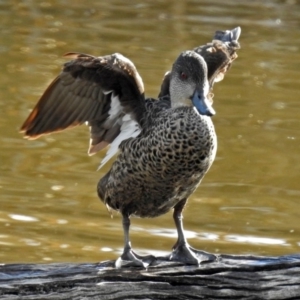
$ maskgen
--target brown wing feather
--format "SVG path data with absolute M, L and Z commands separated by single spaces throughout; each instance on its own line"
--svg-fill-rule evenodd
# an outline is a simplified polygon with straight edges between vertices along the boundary
M 208 78 L 212 92 L 212 89 L 214 82 L 221 81 L 233 62 L 237 57 L 236 51 L 240 48 L 238 41 L 241 32 L 240 27 L 238 27 L 232 30 L 220 31 L 216 31 L 216 32 L 213 38 L 213 41 L 205 45 L 194 48 L 194 51 L 202 56 L 206 62 L 208 71 Z M 167 72 L 163 79 L 160 92 L 158 97 L 168 96 L 169 92 L 170 72 Z M 213 95 L 211 92 L 211 98 Z
M 121 119 L 125 113 L 131 113 L 134 118 L 139 122 L 142 118 L 144 107 L 144 93 L 142 80 L 131 61 L 119 54 L 115 54 L 102 57 L 95 57 L 90 55 L 78 53 L 68 53 L 64 55 L 75 59 L 66 63 L 62 71 L 53 81 L 48 87 L 21 127 L 21 132 L 24 132 L 26 138 L 31 139 L 36 139 L 42 135 L 63 130 L 69 128 L 88 122 L 91 128 L 91 147 L 90 152 L 94 153 L 113 141 L 120 131 L 120 123 L 116 119 L 109 121 L 109 111 L 111 107 L 111 99 L 112 95 L 117 96 L 124 111 L 115 117 Z
M 97 118 L 96 112 L 103 106 L 103 97 L 101 97 L 101 87 L 91 82 L 86 81 L 83 83 L 98 94 L 98 98 L 92 97 L 86 97 L 80 94 L 76 87 L 77 80 L 70 73 L 62 72 L 50 85 L 46 90 L 22 126 L 20 131 L 25 132 L 25 138 L 34 139 L 42 135 L 72 127 L 82 124 L 87 121 L 92 120 Z M 101 113 L 105 113 L 105 112 L 100 109 Z
M 193 50 L 201 55 L 205 60 L 207 64 L 208 70 L 208 77 L 211 87 L 214 82 L 220 81 L 224 78 L 225 74 L 229 69 L 233 61 L 238 57 L 236 52 L 240 47 L 238 40 L 241 32 L 240 27 L 238 27 L 232 30 L 220 31 L 216 31 L 215 35 L 212 42 L 202 46 L 197 47 Z

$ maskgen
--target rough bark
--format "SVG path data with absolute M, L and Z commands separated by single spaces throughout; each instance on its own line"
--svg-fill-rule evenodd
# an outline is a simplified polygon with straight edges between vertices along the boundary
M 300 299 L 300 255 L 296 255 L 277 257 L 265 257 L 220 255 L 218 261 L 197 266 L 185 266 L 170 262 L 162 262 L 155 266 L 147 269 L 133 268 L 115 269 L 113 261 L 85 264 L 60 263 L 54 264 L 9 264 L 0 266 L 0 299 L 7 299 L 91 299 L 169 299 L 273 299 Z

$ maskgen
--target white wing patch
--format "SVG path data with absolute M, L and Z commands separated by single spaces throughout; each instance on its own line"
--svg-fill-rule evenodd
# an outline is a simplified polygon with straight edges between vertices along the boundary
M 120 133 L 114 140 L 111 144 L 110 147 L 102 161 L 98 169 L 102 168 L 104 164 L 108 162 L 112 157 L 118 153 L 121 142 L 131 137 L 136 137 L 140 134 L 141 130 L 140 126 L 139 125 L 136 121 L 131 118 L 130 114 L 125 114 L 122 119 L 121 131 Z
M 119 97 L 113 93 L 111 96 L 111 106 L 109 112 L 108 112 L 110 116 L 109 119 L 113 119 L 119 115 L 122 110 L 122 108 L 121 104 L 119 100 Z

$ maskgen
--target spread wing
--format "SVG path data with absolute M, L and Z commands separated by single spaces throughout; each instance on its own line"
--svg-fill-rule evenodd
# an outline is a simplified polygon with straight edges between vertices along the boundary
M 215 35 L 211 43 L 194 48 L 194 51 L 202 56 L 206 62 L 208 70 L 208 79 L 210 84 L 211 90 L 215 81 L 216 82 L 221 81 L 233 62 L 237 57 L 236 51 L 241 48 L 240 47 L 238 40 L 241 33 L 241 29 L 242 28 L 238 27 L 232 30 L 220 31 L 216 31 Z M 167 72 L 164 77 L 161 85 L 161 89 L 159 95 L 161 97 L 169 95 L 170 73 L 171 72 Z
M 20 129 L 28 139 L 35 139 L 43 135 L 59 131 L 85 123 L 90 126 L 90 143 L 89 154 L 95 153 L 114 141 L 119 142 L 131 136 L 136 136 L 140 131 L 140 123 L 145 110 L 144 97 L 144 88 L 142 80 L 135 67 L 131 61 L 118 53 L 101 57 L 95 57 L 90 55 L 77 53 L 69 53 L 64 56 L 74 59 L 65 64 L 62 71 L 48 87 Z M 118 148 L 116 144 L 113 148 Z
M 201 55 L 205 60 L 207 64 L 208 68 L 208 76 L 211 88 L 215 82 L 219 82 L 224 78 L 225 74 L 229 69 L 233 61 L 238 57 L 236 53 L 237 50 L 240 49 L 240 45 L 238 41 L 241 33 L 241 27 L 237 27 L 232 30 L 220 31 L 216 31 L 215 35 L 211 43 L 195 48 L 194 51 Z

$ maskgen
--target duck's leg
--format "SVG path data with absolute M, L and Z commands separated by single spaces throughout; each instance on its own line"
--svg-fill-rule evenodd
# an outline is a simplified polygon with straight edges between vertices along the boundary
M 216 260 L 216 256 L 212 254 L 202 251 L 197 250 L 190 247 L 186 239 L 184 232 L 183 225 L 183 221 L 182 223 L 183 217 L 182 212 L 187 201 L 187 199 L 184 199 L 175 205 L 174 210 L 173 216 L 175 224 L 177 229 L 178 235 L 178 239 L 176 243 L 173 248 L 170 258 L 170 260 L 174 261 L 178 261 L 182 262 L 186 264 L 199 264 L 202 262 L 207 262 Z
M 148 256 L 140 256 L 138 255 L 132 250 L 131 245 L 129 234 L 130 224 L 130 219 L 128 215 L 124 214 L 122 214 L 122 220 L 124 235 L 124 249 L 122 255 L 117 260 L 115 264 L 117 268 L 134 266 L 146 268 L 151 262 L 155 260 L 155 257 L 150 255 Z

